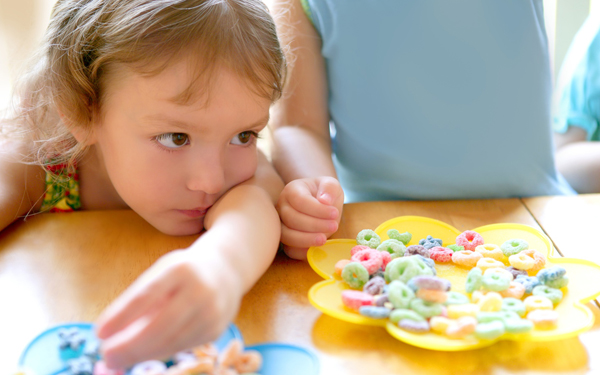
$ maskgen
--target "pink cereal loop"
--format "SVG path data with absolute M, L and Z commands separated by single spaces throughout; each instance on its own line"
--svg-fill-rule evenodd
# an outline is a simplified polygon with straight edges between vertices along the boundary
M 525 293 L 525 289 L 524 285 L 520 283 L 515 281 L 511 281 L 509 285 L 509 288 L 503 291 L 499 292 L 501 296 L 505 298 L 510 297 L 518 299 L 521 299 Z
M 457 236 L 456 240 L 456 244 L 460 246 L 464 246 L 465 250 L 469 250 L 473 251 L 478 246 L 484 244 L 484 240 L 482 236 L 478 233 L 474 231 L 467 230 Z
M 475 250 L 483 255 L 483 257 L 487 258 L 491 258 L 499 261 L 503 261 L 505 257 L 501 249 L 498 245 L 492 244 L 484 244 L 476 247 Z
M 379 254 L 382 260 L 382 267 L 381 265 L 382 271 L 385 271 L 387 265 L 392 259 L 391 254 L 386 251 L 380 251 Z
M 351 261 L 361 263 L 367 270 L 370 275 L 375 273 L 381 268 L 383 264 L 383 260 L 380 251 L 373 249 L 366 250 L 362 250 L 357 252 L 351 257 Z
M 540 252 L 536 250 L 532 249 L 528 249 L 522 251 L 519 253 L 530 257 L 534 259 L 534 263 L 533 267 L 527 270 L 528 276 L 534 276 L 545 266 L 546 262 L 546 257 Z
M 432 247 L 430 250 L 430 258 L 437 262 L 443 263 L 450 262 L 452 259 L 453 252 L 451 249 L 439 246 L 435 246 L 437 247 Z
M 452 261 L 456 264 L 463 267 L 472 268 L 476 266 L 478 261 L 483 257 L 480 253 L 475 252 L 471 250 L 464 250 L 458 251 L 453 253 L 452 257 Z
M 370 247 L 363 245 L 355 245 L 351 250 L 351 256 L 360 251 L 365 250 L 371 249 Z
M 341 296 L 344 306 L 350 309 L 358 311 L 361 306 L 368 306 L 373 305 L 374 300 L 373 296 L 367 293 L 361 291 L 348 289 L 342 291 Z

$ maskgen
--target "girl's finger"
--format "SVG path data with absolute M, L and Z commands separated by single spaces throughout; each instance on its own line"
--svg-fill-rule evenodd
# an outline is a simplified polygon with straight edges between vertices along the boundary
M 281 240 L 284 245 L 294 247 L 307 248 L 311 246 L 319 246 L 324 245 L 327 239 L 324 233 L 311 233 L 294 230 L 282 224 L 281 231 Z
M 287 203 L 296 210 L 310 216 L 323 219 L 337 219 L 339 212 L 335 207 L 320 202 L 312 195 L 317 193 L 310 192 L 307 187 L 296 186 L 288 195 L 286 191 Z
M 328 234 L 333 233 L 338 229 L 338 224 L 336 220 L 329 220 L 316 218 L 297 211 L 289 205 L 280 206 L 279 214 L 282 222 L 288 227 L 299 231 L 313 233 L 326 233 Z
M 340 184 L 338 180 L 332 177 L 324 177 L 320 180 L 316 196 L 317 200 L 323 204 L 330 205 L 335 204 L 341 197 L 341 201 L 343 201 L 343 191 Z

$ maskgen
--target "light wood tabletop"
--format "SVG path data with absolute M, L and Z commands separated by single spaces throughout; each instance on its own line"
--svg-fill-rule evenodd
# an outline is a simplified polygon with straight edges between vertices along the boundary
M 172 237 L 161 234 L 131 211 L 96 211 L 65 214 L 40 214 L 15 223 L 0 234 L 0 374 L 11 374 L 24 347 L 40 332 L 59 323 L 93 321 L 107 305 L 163 253 L 190 245 L 196 237 Z M 311 286 L 322 280 L 305 261 L 292 260 L 279 253 L 271 267 L 244 298 L 235 322 L 248 345 L 266 342 L 282 342 L 303 346 L 315 352 L 319 360 L 322 374 L 492 374 L 521 373 L 584 374 L 600 370 L 598 354 L 600 346 L 600 310 L 595 303 L 587 303 L 597 319 L 593 328 L 577 337 L 545 343 L 501 341 L 489 347 L 457 352 L 432 351 L 408 345 L 390 336 L 384 329 L 348 323 L 323 314 L 309 303 L 307 294 Z M 600 260 L 593 236 L 600 224 L 600 196 L 590 196 L 487 200 L 423 202 L 372 202 L 346 205 L 340 228 L 333 238 L 354 238 L 360 229 L 373 228 L 393 217 L 408 215 L 424 216 L 439 220 L 463 230 L 496 223 L 521 223 L 546 232 L 564 256 Z

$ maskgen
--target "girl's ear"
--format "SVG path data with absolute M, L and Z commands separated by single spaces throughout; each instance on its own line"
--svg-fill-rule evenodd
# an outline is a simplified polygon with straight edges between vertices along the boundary
M 95 134 L 93 130 L 94 128 L 93 123 L 90 123 L 87 127 L 81 126 L 77 126 L 73 125 L 62 112 L 58 112 L 62 122 L 67 126 L 70 132 L 80 145 L 89 146 L 96 143 L 96 139 Z

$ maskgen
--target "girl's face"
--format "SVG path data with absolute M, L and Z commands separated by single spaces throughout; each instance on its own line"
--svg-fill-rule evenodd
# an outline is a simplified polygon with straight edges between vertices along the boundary
M 204 217 L 208 209 L 229 189 L 253 176 L 257 166 L 256 135 L 266 126 L 269 116 L 270 101 L 253 93 L 244 80 L 225 69 L 217 70 L 212 83 L 208 102 L 202 97 L 187 104 L 176 104 L 173 99 L 187 88 L 193 78 L 185 63 L 171 65 L 159 74 L 149 77 L 131 72 L 117 75 L 109 80 L 101 118 L 95 126 L 94 139 L 100 158 L 115 189 L 127 205 L 160 231 L 173 235 L 187 235 L 199 233 L 203 229 Z

